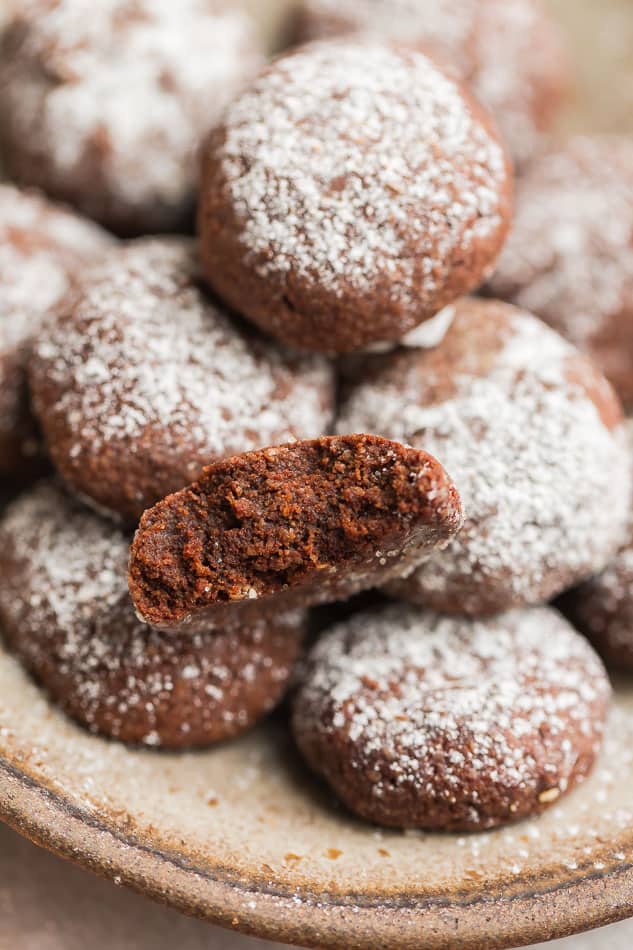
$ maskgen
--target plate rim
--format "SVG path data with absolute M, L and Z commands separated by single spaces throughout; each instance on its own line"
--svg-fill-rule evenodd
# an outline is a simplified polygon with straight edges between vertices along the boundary
M 376 946 L 401 950 L 455 950 L 502 950 L 575 934 L 633 917 L 633 863 L 624 863 L 572 880 L 551 881 L 505 896 L 480 895 L 466 900 L 409 897 L 404 903 L 363 899 L 350 893 L 345 900 L 326 894 L 298 894 L 283 887 L 264 887 L 261 882 L 227 880 L 184 859 L 118 829 L 99 816 L 86 811 L 0 755 L 0 819 L 35 844 L 94 873 L 185 914 L 231 930 L 277 942 L 340 950 L 375 950 Z

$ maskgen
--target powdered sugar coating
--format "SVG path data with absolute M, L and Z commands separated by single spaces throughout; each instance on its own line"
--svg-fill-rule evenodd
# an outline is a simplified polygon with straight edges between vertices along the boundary
M 75 301 L 36 342 L 32 373 L 34 402 L 54 459 L 70 484 L 102 506 L 132 518 L 163 496 L 195 479 L 204 465 L 235 452 L 322 434 L 328 428 L 333 408 L 333 370 L 323 359 L 294 356 L 242 331 L 199 287 L 194 243 L 176 239 L 146 239 L 115 252 L 85 276 Z
M 318 43 L 280 59 L 254 82 L 227 110 L 221 131 L 210 139 L 202 187 L 201 232 L 209 279 L 235 305 L 240 288 L 231 290 L 218 262 L 217 240 L 224 241 L 223 229 L 234 228 L 244 264 L 259 277 L 262 300 L 239 301 L 249 317 L 285 339 L 318 349 L 345 348 L 397 337 L 429 317 L 465 289 L 476 286 L 491 267 L 502 240 L 509 211 L 510 175 L 503 150 L 485 119 L 460 87 L 422 53 L 400 50 L 369 40 L 358 43 Z M 265 309 L 271 297 L 288 302 L 289 315 Z M 338 324 L 330 333 L 323 313 L 329 304 L 337 313 Z M 387 328 L 384 313 L 388 309 L 392 323 Z
M 38 450 L 35 435 L 26 403 L 24 370 L 26 359 L 25 348 L 30 337 L 46 314 L 61 300 L 80 264 L 94 257 L 108 246 L 110 239 L 98 227 L 45 200 L 35 193 L 24 192 L 10 185 L 0 186 L 0 471 L 11 471 Z
M 623 138 L 575 137 L 562 148 L 536 161 L 518 185 L 516 212 L 512 230 L 489 286 L 491 293 L 535 312 L 578 346 L 589 352 L 628 402 L 633 401 L 633 331 L 631 327 L 633 311 L 633 143 Z
M 300 645 L 303 620 L 302 612 L 287 612 L 273 618 L 262 613 L 242 623 L 239 616 L 187 637 L 167 636 L 137 620 L 127 591 L 128 536 L 73 501 L 53 483 L 41 483 L 35 490 L 11 504 L 0 523 L 3 583 L 0 593 L 0 617 L 11 646 L 62 706 L 89 728 L 128 741 L 141 741 L 149 745 L 182 746 L 204 744 L 240 733 L 273 706 L 281 696 Z
M 589 646 L 554 610 L 542 608 L 510 612 L 484 621 L 445 617 L 396 603 L 372 613 L 360 613 L 331 629 L 313 649 L 294 706 L 293 725 L 296 739 L 311 765 L 323 774 L 352 809 L 379 823 L 407 827 L 485 828 L 540 811 L 586 775 L 599 751 L 611 689 L 601 663 Z
M 48 202 L 35 192 L 23 191 L 9 184 L 0 184 L 0 278 L 3 318 L 0 324 L 0 349 L 3 350 L 22 341 L 33 329 L 35 323 L 61 299 L 68 289 L 70 276 L 80 263 L 88 260 L 107 248 L 111 240 L 106 233 L 92 223 L 73 214 L 64 208 Z
M 618 404 L 607 383 L 569 344 L 531 315 L 498 302 L 464 301 L 457 305 L 452 325 L 436 350 L 399 351 L 385 358 L 380 368 L 374 362 L 367 378 L 354 387 L 343 407 L 337 424 L 339 431 L 368 431 L 419 446 L 439 459 L 459 489 L 466 516 L 465 527 L 444 553 L 434 556 L 407 578 L 391 585 L 397 595 L 447 611 L 476 615 L 545 600 L 606 565 L 622 539 L 628 518 L 631 478 Z
M 219 0 L 102 0 L 88 8 L 83 0 L 32 0 L 22 4 L 7 35 L 0 109 L 11 169 L 21 180 L 40 186 L 79 205 L 87 213 L 125 232 L 175 228 L 191 210 L 195 173 L 195 150 L 202 135 L 215 124 L 222 110 L 247 77 L 257 70 L 261 61 L 248 16 Z
M 616 669 L 633 670 L 633 514 L 630 518 L 627 538 L 604 571 L 569 593 L 561 604 L 573 621 L 590 639 L 600 654 Z M 626 423 L 629 457 L 633 470 L 633 420 Z
M 515 159 L 522 164 L 537 152 L 558 111 L 568 80 L 569 65 L 562 36 L 536 0 L 380 0 L 305 0 L 299 29 L 301 39 L 312 39 L 357 30 L 367 32 L 432 51 L 463 80 L 467 81 L 478 99 L 489 109 L 497 121 Z
M 335 293 L 342 276 L 360 290 L 372 292 L 372 276 L 385 260 L 395 262 L 408 244 L 401 225 L 427 235 L 432 246 L 433 218 L 450 223 L 450 232 L 432 252 L 447 257 L 456 244 L 469 241 L 500 226 L 498 186 L 506 174 L 502 150 L 486 131 L 473 120 L 456 87 L 424 56 L 404 59 L 385 46 L 322 46 L 279 63 L 230 108 L 226 120 L 227 135 L 223 148 L 223 164 L 233 200 L 244 223 L 244 238 L 255 259 L 273 243 L 272 259 L 262 265 L 263 274 L 296 267 L 305 278 L 317 270 L 321 281 Z M 394 296 L 410 303 L 415 262 L 411 260 L 401 286 L 394 287 Z M 421 288 L 423 298 L 435 289 L 436 276 Z M 431 221 L 406 219 L 415 212 L 421 217 L 432 208 Z M 339 180 L 342 186 L 322 191 L 318 184 Z M 410 86 L 410 102 L 400 102 L 401 90 Z M 352 137 L 359 128 L 363 130 L 360 143 Z

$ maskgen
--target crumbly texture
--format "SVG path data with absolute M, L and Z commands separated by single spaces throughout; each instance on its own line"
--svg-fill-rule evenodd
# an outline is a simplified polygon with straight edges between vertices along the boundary
M 615 137 L 575 137 L 562 148 L 535 162 L 518 184 L 516 210 L 512 230 L 488 289 L 488 293 L 530 309 L 587 353 L 611 381 L 628 408 L 633 408 L 633 141 Z
M 398 603 L 373 613 L 362 613 L 333 628 L 313 649 L 294 703 L 293 728 L 298 746 L 312 768 L 324 777 L 352 811 L 376 823 L 393 827 L 456 830 L 481 830 L 540 813 L 585 778 L 593 765 L 601 745 L 610 695 L 609 682 L 601 663 L 588 644 L 555 610 L 540 608 L 513 611 L 485 621 L 444 617 Z
M 143 515 L 130 552 L 130 592 L 140 618 L 166 628 L 212 618 L 226 606 L 257 601 L 257 613 L 266 602 L 306 606 L 343 599 L 410 571 L 434 550 L 445 547 L 463 524 L 458 493 L 437 461 L 425 453 L 378 437 L 358 435 L 323 438 L 270 448 L 234 457 L 205 469 L 199 482 L 167 498 Z
M 507 231 L 511 200 L 511 177 L 504 151 L 487 117 L 463 89 L 426 56 L 369 40 L 355 43 L 323 42 L 278 59 L 229 108 L 222 123 L 204 146 L 199 223 L 203 261 L 208 282 L 234 308 L 283 341 L 323 352 L 347 352 L 374 342 L 394 340 L 438 312 L 445 304 L 480 284 L 491 271 Z
M 516 163 L 523 165 L 542 148 L 544 139 L 558 115 L 570 84 L 570 59 L 562 35 L 538 0 L 376 0 L 305 0 L 297 22 L 296 37 L 299 41 L 317 39 L 355 32 L 372 33 L 430 52 L 438 57 L 469 85 L 476 96 L 495 118 Z
M 631 476 L 619 402 L 608 383 L 581 354 L 536 318 L 505 303 L 465 299 L 456 306 L 453 321 L 441 343 L 433 349 L 404 349 L 368 360 L 365 375 L 352 384 L 342 405 L 338 430 L 372 432 L 419 446 L 438 458 L 458 487 L 466 516 L 465 526 L 443 554 L 434 555 L 406 579 L 392 582 L 389 590 L 404 598 L 444 612 L 477 615 L 545 601 L 606 566 L 624 537 L 629 511 Z
M 243 617 L 236 611 L 222 622 L 188 636 L 166 635 L 137 620 L 127 590 L 128 537 L 111 524 L 75 503 L 53 483 L 42 483 L 35 490 L 12 503 L 0 522 L 0 570 L 4 579 L 0 591 L 0 620 L 8 643 L 57 704 L 90 730 L 125 741 L 173 748 L 205 745 L 238 735 L 267 713 L 282 697 L 302 641 L 305 615 L 300 611 Z
M 633 514 L 629 521 L 629 528 L 627 537 L 604 571 L 568 593 L 561 600 L 560 606 L 573 622 L 591 641 L 604 660 L 616 670 L 633 671 Z M 627 436 L 630 461 L 633 470 L 633 421 L 627 421 Z
M 216 123 L 225 105 L 262 63 L 249 18 L 220 0 L 105 0 L 87 6 L 84 0 L 26 0 L 15 13 L 4 39 L 0 60 L 0 129 L 7 168 L 14 179 L 35 185 L 71 203 L 116 231 L 127 235 L 181 229 L 192 221 L 197 147 L 202 136 Z
M 334 402 L 333 369 L 320 357 L 299 357 L 276 347 L 244 328 L 216 304 L 200 286 L 195 244 L 184 239 L 142 239 L 110 254 L 101 264 L 87 273 L 73 298 L 37 338 L 31 366 L 31 384 L 35 407 L 54 462 L 70 486 L 101 507 L 132 522 L 159 499 L 193 481 L 210 461 L 265 445 L 321 435 L 330 428 Z
M 11 185 L 0 183 L 0 476 L 20 477 L 38 469 L 43 462 L 41 441 L 30 411 L 25 371 L 31 337 L 46 316 L 61 300 L 79 268 L 109 246 L 111 239 L 96 226 L 32 192 L 23 191 Z

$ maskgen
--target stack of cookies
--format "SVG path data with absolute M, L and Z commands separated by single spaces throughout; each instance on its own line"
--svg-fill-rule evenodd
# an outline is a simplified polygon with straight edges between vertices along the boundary
M 115 740 L 173 749 L 208 745 L 240 735 L 283 701 L 299 752 L 353 812 L 376 823 L 399 828 L 484 829 L 539 813 L 588 776 L 600 750 L 611 690 L 602 661 L 633 670 L 632 432 L 621 405 L 633 406 L 633 142 L 583 137 L 553 145 L 548 138 L 570 78 L 562 40 L 535 0 L 309 0 L 292 26 L 298 45 L 267 65 L 247 16 L 213 0 L 101 0 L 89 17 L 82 0 L 29 0 L 4 29 L 0 67 L 0 133 L 10 182 L 0 187 L 0 282 L 5 303 L 0 329 L 0 473 L 6 502 L 0 520 L 0 621 L 5 642 L 58 705 L 86 728 Z M 330 625 L 316 634 L 313 608 L 326 603 Z

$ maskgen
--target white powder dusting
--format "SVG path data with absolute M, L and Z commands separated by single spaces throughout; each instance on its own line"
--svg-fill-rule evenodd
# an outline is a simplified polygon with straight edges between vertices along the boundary
M 373 613 L 361 613 L 330 630 L 311 652 L 307 674 L 294 707 L 294 728 L 300 744 L 332 748 L 320 766 L 336 785 L 336 755 L 351 757 L 342 766 L 344 776 L 357 774 L 358 795 L 387 810 L 407 801 L 414 815 L 460 802 L 473 824 L 487 825 L 487 804 L 478 797 L 494 787 L 500 799 L 529 792 L 536 800 L 543 789 L 565 791 L 574 781 L 579 754 L 595 756 L 600 748 L 610 688 L 602 665 L 585 640 L 574 632 L 557 612 L 544 608 L 510 612 L 482 622 L 445 617 L 396 603 Z M 340 737 L 328 745 L 328 735 Z
M 25 347 L 31 334 L 36 330 L 44 316 L 65 295 L 74 270 L 109 244 L 109 238 L 93 224 L 77 217 L 31 193 L 24 192 L 10 185 L 0 185 L 0 432 L 9 435 L 23 426 L 27 411 L 24 390 Z
M 321 435 L 329 426 L 332 410 L 332 367 L 320 357 L 299 358 L 243 333 L 198 287 L 194 244 L 181 240 L 142 240 L 112 254 L 86 277 L 72 314 L 64 314 L 36 341 L 34 369 L 35 401 L 46 428 L 61 419 L 69 443 L 52 447 L 72 459 L 74 471 L 80 472 L 82 463 L 106 451 L 125 472 L 126 461 L 143 453 L 156 457 L 162 466 L 179 473 L 181 487 L 197 475 L 203 465 L 231 453 Z M 89 496 L 91 485 L 79 486 Z
M 571 592 L 566 602 L 574 620 L 579 622 L 581 629 L 593 639 L 599 651 L 624 668 L 633 667 L 633 514 L 629 522 L 628 537 L 603 572 Z M 633 469 L 633 420 L 627 422 L 627 437 L 630 457 Z
M 312 36 L 331 35 L 352 29 L 394 39 L 400 43 L 419 46 L 434 53 L 462 79 L 468 82 L 479 100 L 488 107 L 498 123 L 514 157 L 521 163 L 531 157 L 540 146 L 551 113 L 555 112 L 560 94 L 559 87 L 565 83 L 567 64 L 562 37 L 535 0 L 377 0 L 308 0 L 304 4 L 307 32 Z
M 545 600 L 571 583 L 604 567 L 623 536 L 629 511 L 630 473 L 622 426 L 610 432 L 583 386 L 582 374 L 588 382 L 596 382 L 571 346 L 530 315 L 499 304 L 463 302 L 443 342 L 436 351 L 412 351 L 386 358 L 385 368 L 353 389 L 337 423 L 339 431 L 370 431 L 419 446 L 440 459 L 461 495 L 467 520 L 462 531 L 445 552 L 434 556 L 408 579 L 395 585 L 398 594 L 446 609 L 474 612 Z M 480 346 L 480 328 L 469 320 L 471 309 L 498 323 L 500 335 L 507 338 L 489 371 L 479 375 L 469 363 Z M 442 349 L 461 336 L 465 346 L 457 364 L 447 366 L 441 362 Z M 452 371 L 454 390 L 449 397 L 433 402 L 434 387 L 444 385 Z M 442 377 L 433 376 L 437 364 Z
M 25 34 L 16 54 L 8 57 L 3 71 L 5 83 L 0 103 L 18 147 L 41 159 L 49 184 L 64 190 L 74 187 L 99 150 L 97 199 L 107 194 L 113 211 L 117 206 L 145 208 L 151 222 L 158 208 L 173 208 L 178 213 L 194 187 L 196 147 L 202 135 L 214 125 L 224 106 L 260 64 L 248 18 L 244 13 L 209 0 L 101 0 L 97 3 L 75 0 L 52 4 L 47 0 L 34 0 L 21 6 L 17 19 Z M 95 181 L 84 179 L 84 205 L 90 208 Z
M 86 261 L 108 245 L 109 239 L 96 225 L 73 215 L 62 208 L 47 202 L 34 193 L 24 192 L 11 185 L 0 184 L 0 354 L 21 343 L 35 327 L 43 315 L 56 304 L 68 289 L 70 276 L 82 260 Z
M 227 193 L 241 223 L 241 237 L 253 265 L 262 276 L 294 274 L 337 297 L 348 291 L 370 293 L 388 277 L 392 302 L 423 311 L 444 285 L 453 255 L 493 236 L 502 228 L 507 172 L 502 148 L 470 111 L 457 86 L 420 53 L 402 53 L 371 41 L 362 44 L 322 43 L 280 60 L 230 106 L 225 116 L 226 136 L 220 152 Z
M 41 483 L 35 490 L 11 504 L 0 525 L 4 563 L 4 582 L 0 591 L 0 619 L 12 645 L 28 667 L 34 669 L 60 702 L 89 727 L 107 721 L 110 734 L 128 736 L 143 722 L 147 725 L 142 738 L 147 745 L 161 745 L 166 734 L 194 735 L 194 742 L 229 734 L 222 723 L 227 712 L 238 725 L 251 723 L 254 710 L 261 714 L 274 705 L 285 687 L 299 642 L 302 620 L 301 611 L 276 615 L 274 630 L 264 616 L 217 627 L 185 637 L 164 635 L 136 619 L 127 588 L 128 537 L 109 522 L 101 519 L 69 498 L 54 483 Z M 270 674 L 274 663 L 276 676 Z
M 515 216 L 512 230 L 490 285 L 492 293 L 537 313 L 577 345 L 585 347 L 628 320 L 633 310 L 633 144 L 625 139 L 576 137 L 563 150 L 553 153 L 536 162 L 518 184 Z M 622 330 L 613 342 L 613 353 L 606 358 L 605 370 L 615 372 L 623 359 L 625 368 L 630 368 L 631 356 L 622 342 Z

